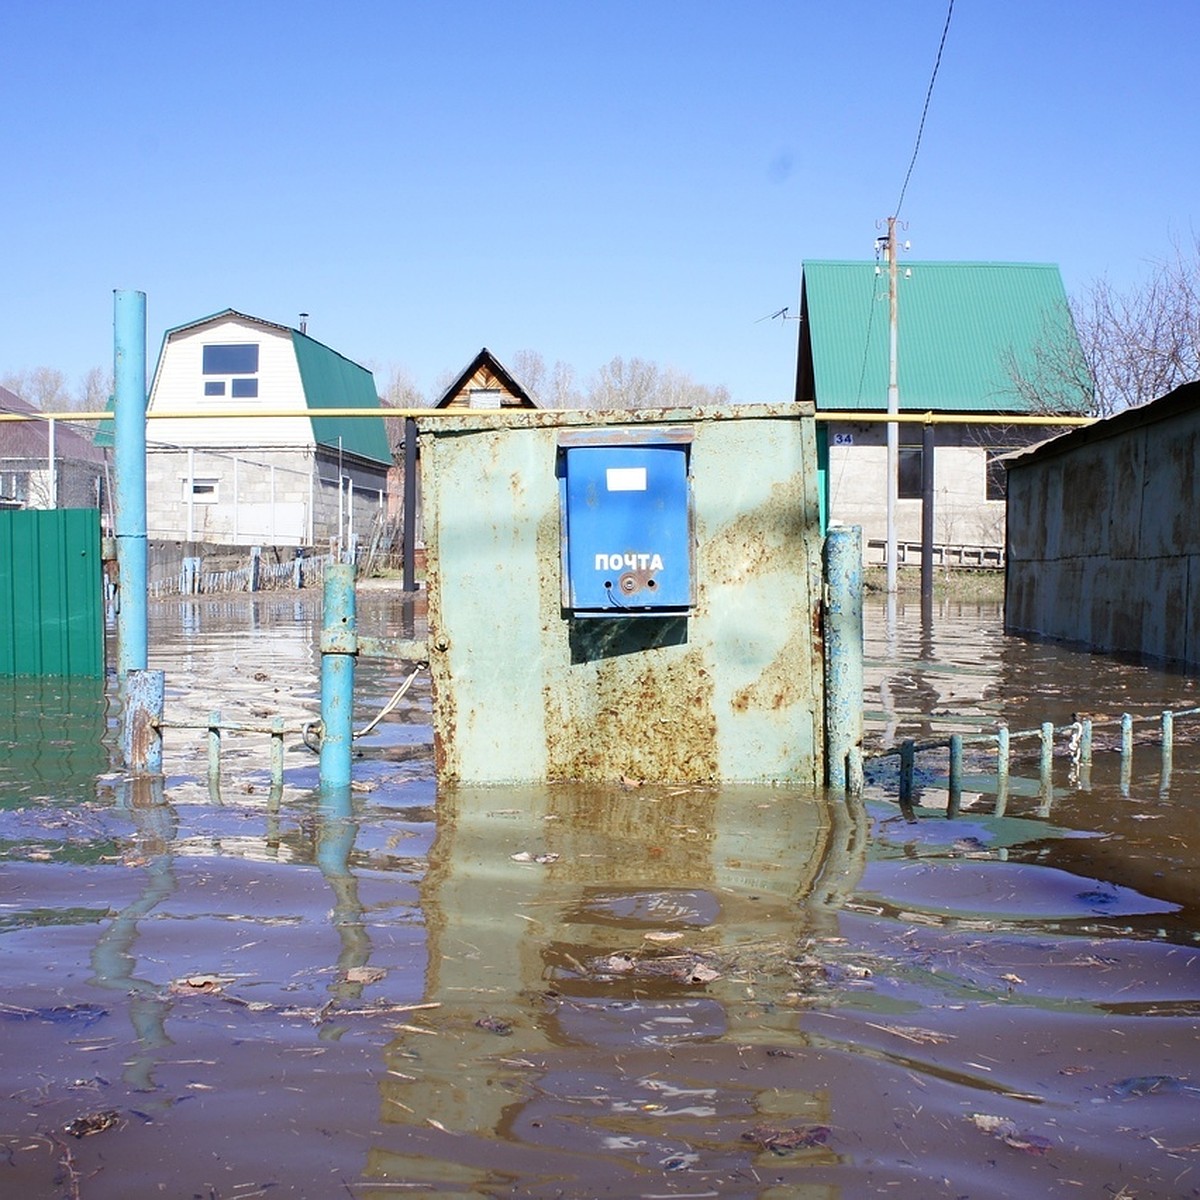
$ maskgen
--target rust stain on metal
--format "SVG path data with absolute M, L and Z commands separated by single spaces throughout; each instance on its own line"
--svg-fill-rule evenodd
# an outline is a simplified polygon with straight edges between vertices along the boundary
M 568 689 L 545 687 L 544 696 L 549 778 L 560 780 L 613 781 L 623 779 L 686 783 L 707 782 L 718 778 L 718 765 L 712 680 L 698 648 L 671 648 L 603 658 L 574 665 Z
M 448 641 L 442 632 L 441 599 L 441 565 L 437 538 L 433 537 L 427 542 L 426 584 L 429 601 L 428 616 L 428 636 L 432 713 L 433 748 L 436 777 L 440 780 L 455 778 L 457 774 L 457 763 L 453 753 L 457 743 L 457 709 L 454 688 L 448 661 Z
M 143 764 L 147 762 L 156 746 L 159 726 L 157 718 L 148 708 L 137 707 L 130 722 L 129 739 L 130 761 L 135 764 Z
M 806 628 L 802 626 L 793 632 L 778 655 L 761 673 L 757 680 L 735 692 L 731 702 L 735 711 L 744 712 L 752 710 L 777 711 L 813 701 L 813 690 L 810 675 L 806 668 L 811 642 Z

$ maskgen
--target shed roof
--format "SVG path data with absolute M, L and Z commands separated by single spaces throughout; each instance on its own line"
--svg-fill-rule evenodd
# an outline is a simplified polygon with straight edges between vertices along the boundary
M 897 299 L 897 356 L 899 403 L 902 411 L 1028 413 L 1033 405 L 1016 384 L 1013 376 L 1038 381 L 1043 394 L 1053 397 L 1052 412 L 1081 412 L 1089 398 L 1070 386 L 1064 372 L 1047 370 L 1047 362 L 1081 364 L 1082 356 L 1058 267 L 1052 263 L 902 262 Z M 819 409 L 886 411 L 889 365 L 888 267 L 872 261 L 811 261 L 803 264 L 797 399 L 814 401 Z
M 1200 408 L 1200 380 L 1183 384 L 1151 402 L 1124 410 L 1092 424 L 1075 428 L 1003 456 L 1004 466 L 1010 470 L 1041 463 L 1049 459 L 1108 438 L 1122 436 Z

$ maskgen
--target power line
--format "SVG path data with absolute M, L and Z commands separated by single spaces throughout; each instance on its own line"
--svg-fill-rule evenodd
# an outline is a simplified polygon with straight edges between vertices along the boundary
M 934 86 L 938 73 L 954 7 L 954 0 L 949 0 L 946 17 L 934 65 L 927 89 L 912 156 L 900 192 L 899 199 L 893 211 L 894 217 L 899 215 L 920 148 L 926 119 Z

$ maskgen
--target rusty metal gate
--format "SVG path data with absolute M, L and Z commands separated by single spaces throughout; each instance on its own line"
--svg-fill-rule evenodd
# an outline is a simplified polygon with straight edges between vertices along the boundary
M 0 676 L 104 676 L 104 637 L 100 515 L 97 509 L 66 509 L 58 510 L 0 510 Z
M 610 413 L 465 412 L 447 420 L 419 420 L 428 553 L 429 657 L 434 693 L 434 739 L 440 782 L 470 785 L 572 780 L 592 781 L 815 784 L 824 773 L 821 619 L 821 549 L 812 406 L 793 404 Z M 570 464 L 562 461 L 575 446 L 602 444 L 620 449 L 646 444 L 648 427 L 657 446 L 687 442 L 693 491 L 694 602 L 685 608 L 618 615 L 622 595 L 601 611 L 581 612 L 570 595 Z M 623 535 L 589 546 L 583 558 L 621 591 L 621 572 L 639 565 Z M 621 456 L 611 470 L 618 492 L 646 469 Z M 590 505 L 605 483 L 600 475 L 594 487 L 580 488 L 581 502 Z

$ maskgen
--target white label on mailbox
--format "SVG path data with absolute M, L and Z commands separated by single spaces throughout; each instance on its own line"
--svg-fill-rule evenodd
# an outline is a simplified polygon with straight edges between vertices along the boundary
M 646 467 L 642 467 L 610 467 L 606 469 L 606 482 L 608 491 L 647 491 L 647 478 Z

